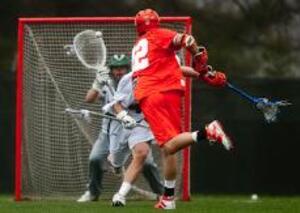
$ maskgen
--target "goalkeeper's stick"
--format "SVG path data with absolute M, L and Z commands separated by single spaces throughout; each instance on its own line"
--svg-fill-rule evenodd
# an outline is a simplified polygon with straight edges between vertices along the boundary
M 144 190 L 140 188 L 135 185 L 131 185 L 131 189 L 135 192 L 141 195 L 150 199 L 151 200 L 155 200 L 157 199 L 159 195 L 149 191 L 145 190 Z
M 227 82 L 226 86 L 228 88 L 247 100 L 253 104 L 254 104 L 257 109 L 263 112 L 265 120 L 269 123 L 274 122 L 277 120 L 277 116 L 280 112 L 280 111 L 279 107 L 284 106 L 292 105 L 293 104 L 285 100 L 272 101 L 264 97 L 256 97 L 252 96 L 243 90 L 237 87 L 231 83 Z
M 122 120 L 119 119 L 114 116 L 105 114 L 98 112 L 87 110 L 85 111 L 87 111 L 92 115 L 98 116 L 109 119 L 117 121 L 121 123 L 122 123 Z M 78 110 L 70 108 L 66 108 L 65 111 L 65 112 L 70 114 L 73 115 L 77 115 L 81 116 L 82 114 L 82 110 L 86 110 L 84 109 L 82 109 Z M 149 128 L 148 126 L 137 122 L 136 125 L 137 126 L 145 128 Z
M 75 54 L 80 62 L 84 66 L 90 70 L 101 75 L 107 75 L 107 73 L 104 73 L 106 61 L 107 51 L 105 43 L 103 39 L 102 32 L 98 31 L 90 30 L 85 30 L 75 35 L 73 39 L 73 45 L 64 45 L 68 55 Z M 108 81 L 106 84 L 110 90 L 111 93 L 114 94 L 113 91 L 114 91 Z

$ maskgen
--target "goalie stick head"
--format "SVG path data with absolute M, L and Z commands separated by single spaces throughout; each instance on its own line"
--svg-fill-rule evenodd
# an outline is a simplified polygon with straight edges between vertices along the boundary
M 100 70 L 105 66 L 106 60 L 106 47 L 103 39 L 103 35 L 102 32 L 98 31 L 90 30 L 85 30 L 76 34 L 74 38 L 73 39 L 73 48 L 76 55 L 79 61 L 86 67 L 90 69 L 99 70 Z
M 145 33 L 150 29 L 159 27 L 160 18 L 157 12 L 151 9 L 146 9 L 138 12 L 135 17 L 135 23 L 136 29 L 139 35 L 141 35 Z

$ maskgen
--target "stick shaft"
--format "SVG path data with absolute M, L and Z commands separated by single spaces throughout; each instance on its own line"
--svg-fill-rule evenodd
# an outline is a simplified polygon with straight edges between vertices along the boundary
M 158 195 L 154 193 L 140 188 L 135 185 L 131 185 L 131 189 L 135 192 L 152 200 L 156 200 Z
M 122 123 L 122 120 L 119 119 L 112 115 L 108 115 L 98 112 L 88 110 L 91 115 L 99 116 L 105 118 L 117 121 L 121 123 Z M 81 110 L 82 110 L 84 109 L 79 110 L 73 109 L 72 108 L 68 108 L 67 112 L 77 114 L 81 114 Z M 141 127 L 145 128 L 149 128 L 148 126 L 140 123 L 138 123 L 135 125 Z
M 91 111 L 89 112 L 93 115 L 94 115 L 110 119 L 118 121 L 118 122 L 122 122 L 123 121 L 113 116 L 104 114 L 102 113 Z M 140 127 L 147 128 L 149 127 L 145 125 L 140 123 L 135 124 Z
M 227 82 L 226 86 L 231 90 L 238 94 L 242 97 L 243 97 L 252 103 L 255 104 L 257 103 L 257 98 L 254 97 L 247 93 L 243 90 L 239 88 L 228 82 Z

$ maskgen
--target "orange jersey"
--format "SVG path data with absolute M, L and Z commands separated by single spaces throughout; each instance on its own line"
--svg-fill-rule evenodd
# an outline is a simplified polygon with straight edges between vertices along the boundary
M 137 101 L 139 101 L 144 98 L 152 94 L 159 92 L 173 90 L 184 90 L 184 85 L 183 76 L 181 71 L 180 66 L 176 58 L 175 50 L 172 46 L 173 39 L 177 32 L 170 30 L 162 28 L 155 28 L 150 30 L 146 33 L 140 37 L 138 39 L 132 51 L 132 71 L 134 72 L 133 77 L 136 78 L 136 82 L 134 92 L 135 97 Z

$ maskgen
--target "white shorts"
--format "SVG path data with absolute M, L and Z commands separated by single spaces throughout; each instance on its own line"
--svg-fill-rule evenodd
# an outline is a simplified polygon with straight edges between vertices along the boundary
M 119 145 L 117 149 L 111 149 L 110 152 L 111 164 L 115 167 L 119 167 L 124 165 L 131 153 L 131 151 L 137 144 L 150 141 L 153 142 L 154 138 L 154 137 L 150 129 L 148 128 L 140 127 L 138 126 L 131 130 L 127 129 L 123 129 L 123 131 L 121 131 L 119 136 L 114 138 L 114 140 L 119 140 L 117 141 L 110 141 L 110 143 L 118 143 Z M 141 124 L 148 125 L 147 122 L 143 121 L 142 120 Z M 115 148 L 118 146 L 114 146 Z
M 128 145 L 130 149 L 133 149 L 134 146 L 139 143 L 143 142 L 147 142 L 152 141 L 154 140 L 154 136 L 151 131 L 150 128 L 147 128 L 138 126 L 131 130 L 125 130 L 127 139 Z M 146 126 L 148 126 L 148 124 L 147 122 L 143 120 L 144 121 L 140 122 L 142 124 Z

